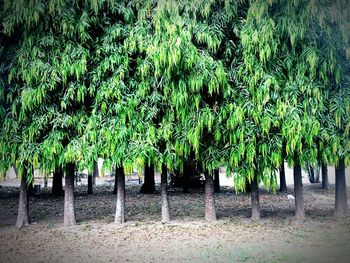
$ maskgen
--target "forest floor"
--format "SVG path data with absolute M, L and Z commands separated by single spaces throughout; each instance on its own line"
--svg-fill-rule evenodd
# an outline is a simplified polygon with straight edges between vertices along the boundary
M 129 184 L 126 190 L 126 215 L 127 223 L 120 225 L 114 224 L 115 198 L 112 185 L 96 186 L 93 195 L 86 195 L 86 186 L 78 186 L 76 190 L 76 210 L 78 225 L 67 228 L 62 227 L 63 215 L 63 197 L 56 198 L 50 197 L 49 188 L 41 191 L 40 195 L 30 197 L 30 214 L 32 222 L 30 226 L 19 230 L 14 227 L 17 211 L 19 190 L 15 187 L 0 187 L 0 262 L 173 262 L 350 262 L 350 218 L 338 221 L 333 218 L 334 204 L 334 185 L 328 191 L 320 190 L 320 184 L 304 185 L 306 213 L 306 221 L 298 224 L 293 218 L 294 201 L 287 198 L 288 194 L 293 194 L 292 187 L 286 194 L 272 193 L 262 190 L 260 194 L 262 217 L 260 222 L 250 222 L 250 195 L 236 194 L 232 188 L 222 188 L 221 193 L 215 195 L 219 222 L 211 224 L 204 222 L 204 198 L 203 189 L 190 189 L 191 194 L 183 194 L 180 189 L 170 189 L 170 202 L 172 222 L 168 224 L 160 224 L 160 194 L 139 194 L 139 185 Z

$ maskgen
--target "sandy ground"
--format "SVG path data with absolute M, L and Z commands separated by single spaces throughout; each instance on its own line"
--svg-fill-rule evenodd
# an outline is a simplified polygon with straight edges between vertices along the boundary
M 126 214 L 127 224 L 117 225 L 113 223 L 115 207 L 115 196 L 112 192 L 112 185 L 95 186 L 94 195 L 86 195 L 86 186 L 78 186 L 76 196 L 76 209 L 78 225 L 67 228 L 62 227 L 63 215 L 63 198 L 52 198 L 49 193 L 49 189 L 44 189 L 39 196 L 30 197 L 30 213 L 33 225 L 19 230 L 13 227 L 17 215 L 18 187 L 0 187 L 0 262 L 154 262 L 350 262 L 350 218 L 338 222 L 333 218 L 334 204 L 334 186 L 328 191 L 320 190 L 320 184 L 305 185 L 305 200 L 307 219 L 303 224 L 296 223 L 293 218 L 294 201 L 288 199 L 286 194 L 275 194 L 262 190 L 261 195 L 262 220 L 257 223 L 250 221 L 250 195 L 235 194 L 233 189 L 225 187 L 216 197 L 216 201 L 219 221 L 211 225 L 204 221 L 204 198 L 202 189 L 192 190 L 190 194 L 184 194 L 178 189 L 170 189 L 170 201 L 172 222 L 168 224 L 160 224 L 160 194 L 147 195 L 139 193 L 139 185 L 128 184 L 126 194 Z M 291 187 L 288 194 L 292 194 Z

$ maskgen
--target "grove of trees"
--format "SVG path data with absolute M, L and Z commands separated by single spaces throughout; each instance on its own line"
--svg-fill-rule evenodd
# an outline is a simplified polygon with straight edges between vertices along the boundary
M 59 181 L 65 173 L 64 226 L 75 225 L 74 182 L 75 170 L 88 169 L 92 182 L 98 158 L 103 158 L 105 168 L 115 167 L 117 196 L 115 221 L 122 224 L 125 220 L 125 175 L 135 167 L 146 167 L 147 173 L 161 172 L 162 222 L 170 221 L 167 188 L 168 171 L 177 169 L 187 176 L 189 164 L 205 175 L 205 220 L 216 221 L 214 175 L 220 167 L 226 167 L 227 174 L 233 174 L 236 191 L 245 191 L 247 184 L 251 186 L 252 220 L 260 219 L 259 184 L 275 191 L 280 170 L 281 191 L 285 191 L 284 160 L 294 169 L 295 213 L 297 220 L 305 219 L 301 170 L 305 165 L 320 165 L 325 172 L 328 165 L 336 165 L 335 215 L 340 218 L 347 215 L 345 168 L 350 162 L 350 8 L 346 0 L 294 0 L 39 0 L 1 0 L 0 6 L 0 170 L 3 177 L 10 167 L 15 167 L 21 182 L 18 219 L 16 225 L 21 227 L 29 224 L 27 186 L 33 182 L 35 169 L 47 175 L 54 172 L 54 180 Z M 152 181 L 144 186 L 144 192 L 153 192 Z M 62 185 L 53 191 L 57 195 L 62 194 Z M 323 188 L 329 188 L 326 179 Z

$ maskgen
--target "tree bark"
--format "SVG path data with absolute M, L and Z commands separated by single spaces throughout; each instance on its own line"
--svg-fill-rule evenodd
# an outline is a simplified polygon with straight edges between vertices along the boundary
M 252 186 L 251 191 L 251 219 L 254 220 L 259 220 L 261 216 L 260 215 L 260 210 L 259 195 L 259 191 L 258 178 L 257 174 L 255 174 L 251 186 Z
M 280 192 L 283 192 L 281 193 L 287 192 L 287 188 L 286 181 L 285 172 L 284 161 L 283 161 L 280 167 Z
M 154 193 L 155 191 L 155 186 L 154 171 L 154 167 L 152 163 L 150 166 L 146 165 L 145 167 L 144 174 L 144 183 L 141 187 L 141 193 Z
M 322 165 L 322 189 L 327 190 L 329 189 L 328 171 L 328 169 L 327 165 Z
M 63 194 L 63 183 L 62 185 L 63 170 L 64 169 L 60 168 L 58 170 L 54 172 L 53 176 L 52 191 L 52 195 L 55 196 L 62 196 Z
M 297 164 L 299 165 L 295 165 L 294 170 L 293 168 L 294 184 L 295 206 L 295 215 L 296 219 L 301 221 L 304 220 L 305 216 L 304 205 L 303 188 L 302 181 L 302 172 L 301 165 Z
M 220 191 L 220 184 L 219 173 L 219 169 L 215 169 L 214 172 L 214 191 L 215 193 L 219 193 Z
M 211 222 L 215 221 L 217 220 L 215 204 L 214 187 L 213 178 L 206 170 L 205 175 L 205 217 L 206 221 Z
M 89 173 L 88 176 L 88 194 L 93 194 L 93 177 L 91 173 Z
M 64 226 L 71 226 L 76 224 L 75 206 L 74 193 L 74 174 L 75 168 L 74 164 L 71 163 L 66 165 L 65 185 L 64 198 Z
M 125 177 L 124 170 L 123 166 L 116 168 L 117 182 L 117 197 L 116 206 L 115 223 L 121 224 L 125 222 Z
M 27 181 L 26 171 L 24 170 L 22 175 L 21 178 L 20 190 L 19 203 L 16 225 L 17 228 L 21 228 L 25 226 L 28 226 L 30 222 L 29 217 L 29 201 L 28 197 L 27 184 L 26 179 Z
M 169 202 L 168 198 L 167 183 L 167 169 L 166 165 L 163 164 L 162 166 L 161 181 L 161 198 L 162 216 L 162 222 L 165 223 L 169 222 L 170 220 Z
M 93 174 L 92 185 L 96 185 L 96 177 L 97 177 L 99 176 L 98 163 L 97 161 L 94 161 L 93 172 Z
M 336 168 L 336 172 L 335 170 L 336 175 L 336 179 L 335 200 L 335 214 L 336 218 L 343 218 L 347 216 L 348 209 L 347 198 L 345 172 L 345 165 L 344 160 L 342 157 L 339 161 L 338 167 L 337 165 Z

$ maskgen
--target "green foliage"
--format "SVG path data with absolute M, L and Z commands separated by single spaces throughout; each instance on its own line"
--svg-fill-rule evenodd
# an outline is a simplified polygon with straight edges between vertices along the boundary
M 165 163 L 168 168 L 181 168 L 188 159 L 194 158 L 202 170 L 212 171 L 223 165 L 227 167 L 228 174 L 234 173 L 236 190 L 244 190 L 247 181 L 251 182 L 255 175 L 269 188 L 276 189 L 276 171 L 285 159 L 292 165 L 319 162 L 334 164 L 342 157 L 350 164 L 349 33 L 349 8 L 345 0 L 329 1 L 294 1 L 274 0 L 264 1 L 196 0 L 171 1 L 161 0 L 104 1 L 86 0 L 17 1 L 7 0 L 1 3 L 0 19 L 2 23 L 0 61 L 0 170 L 4 171 L 15 163 L 20 171 L 38 169 L 48 172 L 70 163 L 92 170 L 92 164 L 100 157 L 105 159 L 105 166 L 122 165 L 129 170 L 135 165 L 139 167 L 152 162 L 159 168 Z

